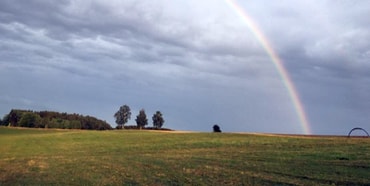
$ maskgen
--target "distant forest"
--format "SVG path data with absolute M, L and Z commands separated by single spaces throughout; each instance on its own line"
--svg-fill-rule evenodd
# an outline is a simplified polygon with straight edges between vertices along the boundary
M 9 113 L 4 116 L 2 120 L 0 120 L 0 125 L 19 127 L 40 128 L 49 128 L 72 129 L 78 129 L 101 130 L 110 130 L 113 128 L 106 122 L 91 116 L 85 116 L 78 114 L 72 114 L 62 113 L 50 111 L 42 111 L 38 112 L 30 110 L 22 110 L 12 109 Z

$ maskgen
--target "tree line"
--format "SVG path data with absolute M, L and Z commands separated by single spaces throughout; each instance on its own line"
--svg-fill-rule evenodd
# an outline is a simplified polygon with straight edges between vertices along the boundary
M 144 129 L 142 128 L 151 129 L 163 129 L 162 127 L 165 121 L 161 112 L 157 111 L 153 114 L 152 119 L 153 127 L 146 127 L 148 124 L 148 120 L 144 109 L 141 109 L 135 120 L 137 125 L 135 126 L 125 126 L 125 125 L 131 117 L 131 110 L 129 106 L 128 105 L 124 105 L 119 108 L 119 110 L 114 114 L 115 120 L 116 118 L 117 129 L 124 129 L 122 128 L 131 129 Z
M 50 111 L 40 111 L 40 112 L 29 110 L 24 110 L 12 109 L 9 113 L 4 116 L 2 120 L 0 120 L 0 125 L 10 126 L 17 127 L 42 128 L 49 128 L 72 129 L 79 129 L 102 130 L 110 130 L 113 128 L 106 122 L 91 116 L 84 116 L 76 113 L 72 114 L 62 113 Z
M 86 116 L 74 113 L 73 114 L 63 113 L 51 111 L 37 111 L 16 109 L 12 109 L 9 113 L 4 116 L 3 119 L 0 119 L 0 125 L 7 126 L 18 127 L 41 128 L 49 128 L 72 129 L 78 129 L 101 130 L 109 130 L 114 129 L 106 122 L 91 116 Z M 123 104 L 119 109 L 114 115 L 117 125 L 116 129 L 144 129 L 171 130 L 162 127 L 165 121 L 161 112 L 157 111 L 153 114 L 152 119 L 153 127 L 148 127 L 148 120 L 144 109 L 141 109 L 135 119 L 137 126 L 125 126 L 125 125 L 131 117 L 131 110 L 129 106 Z

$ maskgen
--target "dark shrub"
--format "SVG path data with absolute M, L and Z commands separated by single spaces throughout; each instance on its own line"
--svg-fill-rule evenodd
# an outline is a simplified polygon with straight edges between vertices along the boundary
M 213 132 L 222 132 L 219 126 L 218 125 L 214 125 L 213 128 Z

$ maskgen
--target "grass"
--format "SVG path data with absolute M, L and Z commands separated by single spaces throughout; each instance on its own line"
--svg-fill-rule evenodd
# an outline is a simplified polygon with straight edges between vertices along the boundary
M 318 137 L 289 136 L 215 133 L 182 133 L 143 131 L 97 131 L 25 129 L 0 127 L 0 185 L 370 185 L 370 138 Z

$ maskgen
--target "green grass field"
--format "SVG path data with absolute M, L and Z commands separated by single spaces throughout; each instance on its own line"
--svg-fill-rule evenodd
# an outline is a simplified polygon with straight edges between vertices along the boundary
M 217 133 L 185 133 L 142 131 L 94 131 L 25 129 L 0 127 L 0 185 L 370 185 L 370 138 L 320 137 L 285 136 Z

